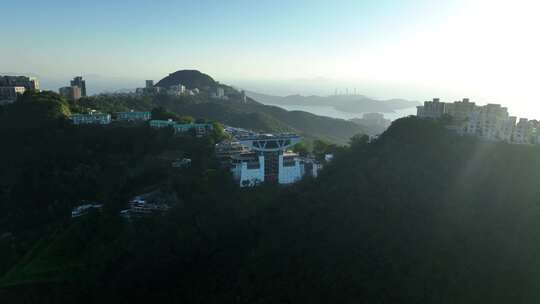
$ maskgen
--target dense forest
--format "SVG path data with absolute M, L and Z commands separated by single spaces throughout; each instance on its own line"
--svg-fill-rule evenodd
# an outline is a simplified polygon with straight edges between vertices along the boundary
M 0 110 L 0 136 L 3 144 L 0 199 L 0 299 L 7 303 L 100 303 L 104 302 L 203 303 L 535 303 L 539 301 L 540 245 L 540 147 L 482 142 L 474 138 L 456 136 L 438 122 L 410 117 L 396 121 L 379 139 L 370 142 L 365 136 L 354 136 L 347 147 L 335 148 L 335 157 L 317 179 L 308 179 L 289 187 L 266 185 L 253 189 L 240 189 L 226 172 L 218 168 L 212 156 L 213 141 L 220 139 L 218 134 L 206 139 L 185 138 L 139 126 L 76 128 L 67 124 L 63 115 L 70 110 L 71 106 L 55 96 L 30 96 Z M 177 197 L 173 209 L 162 216 L 131 221 L 122 220 L 118 215 L 119 205 L 142 190 L 157 186 Z M 103 213 L 71 221 L 67 212 L 73 203 L 81 199 L 100 200 L 107 206 Z M 160 155 L 181 152 L 194 158 L 194 166 L 187 170 L 171 170 Z

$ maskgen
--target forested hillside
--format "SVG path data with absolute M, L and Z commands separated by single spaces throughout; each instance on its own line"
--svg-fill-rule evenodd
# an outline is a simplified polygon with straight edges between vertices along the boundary
M 177 205 L 163 217 L 129 222 L 120 220 L 113 211 L 41 230 L 41 241 L 34 241 L 24 256 L 12 255 L 12 267 L 6 267 L 0 283 L 0 298 L 8 302 L 23 299 L 59 303 L 116 301 L 121 302 L 252 303 L 535 303 L 539 301 L 540 211 L 540 147 L 481 142 L 473 138 L 459 137 L 437 122 L 413 118 L 397 120 L 378 140 L 370 143 L 361 135 L 353 138 L 349 147 L 338 149 L 334 159 L 316 180 L 309 179 L 290 187 L 267 185 L 255 189 L 241 190 L 232 183 L 227 173 L 213 168 L 207 160 L 187 174 L 145 175 L 144 181 L 163 179 L 162 184 L 177 197 Z M 105 171 L 112 163 L 101 163 L 101 157 L 108 159 L 111 155 L 134 160 L 113 165 L 121 172 L 149 154 L 154 146 L 175 147 L 175 139 L 146 144 L 169 135 L 150 133 L 141 139 L 120 133 L 114 138 L 125 137 L 122 145 L 101 139 L 78 150 L 61 152 L 67 147 L 84 145 L 80 141 L 58 142 L 45 130 L 38 134 L 48 143 L 34 152 L 24 146 L 38 139 L 29 134 L 24 141 L 12 141 L 12 151 L 27 151 L 34 161 L 25 167 L 26 174 L 30 192 L 2 206 L 2 214 L 21 208 L 44 210 L 55 204 L 51 199 L 33 199 L 48 191 L 33 190 L 44 175 L 46 190 L 59 192 L 85 184 L 74 178 L 64 181 L 65 189 L 53 182 L 64 164 L 53 160 L 56 156 L 76 158 L 70 164 L 90 162 L 91 166 L 102 165 Z M 132 184 L 131 179 L 110 177 L 113 190 Z M 8 242 L 15 242 L 20 236 L 15 232 L 13 237 L 2 239 L 3 248 L 11 248 Z M 184 142 L 176 148 L 195 147 L 194 143 Z M 85 154 L 90 147 L 110 148 Z M 32 223 L 21 214 L 20 225 Z M 3 191 L 4 198 L 20 192 Z M 48 165 L 39 171 L 33 166 L 42 163 Z M 20 167 L 14 165 L 5 176 Z M 113 207 L 115 200 L 105 200 Z M 199 151 L 206 151 L 204 142 Z
M 213 153 L 213 144 L 223 136 L 217 132 L 209 137 L 200 139 L 174 136 L 172 130 L 155 130 L 144 124 L 97 126 L 72 126 L 66 116 L 74 107 L 54 93 L 36 93 L 28 92 L 15 103 L 0 107 L 0 138 L 2 145 L 0 152 L 0 228 L 0 272 L 4 272 L 33 247 L 36 241 L 62 227 L 70 217 L 71 208 L 85 201 L 104 202 L 109 211 L 115 214 L 124 207 L 127 200 L 135 195 L 160 187 L 167 189 L 171 177 L 175 173 L 170 164 L 175 158 L 190 157 L 193 161 L 192 169 L 198 174 L 217 167 Z

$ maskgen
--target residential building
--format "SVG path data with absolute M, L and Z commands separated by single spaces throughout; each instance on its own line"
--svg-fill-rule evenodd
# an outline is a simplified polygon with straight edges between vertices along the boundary
M 67 86 L 69 87 L 64 87 L 59 89 L 59 94 L 63 97 L 67 99 L 72 101 L 76 101 L 80 99 L 82 96 L 82 91 L 80 87 L 76 86 Z
M 445 103 L 444 114 L 448 114 L 456 120 L 461 121 L 465 121 L 469 118 L 476 108 L 475 102 L 471 102 L 467 97 L 461 101 L 457 101 L 453 103 Z
M 216 93 L 216 97 L 221 99 L 222 98 L 225 96 L 225 92 L 224 88 L 220 87 L 218 87 Z
M 517 117 L 513 116 L 510 116 L 506 122 L 504 124 L 502 129 L 501 140 L 509 143 L 513 141 L 515 129 L 516 125 Z
M 131 122 L 136 121 L 147 121 L 151 119 L 151 113 L 147 111 L 139 111 L 129 110 L 131 111 L 124 112 L 120 112 L 116 113 L 117 115 L 117 120 L 120 121 L 127 121 Z
M 528 119 L 524 118 L 520 118 L 516 125 L 512 134 L 512 141 L 517 144 L 537 144 L 537 135 L 536 137 L 538 122 L 534 120 L 529 121 Z
M 180 84 L 178 85 L 169 86 L 167 89 L 167 95 L 174 96 L 178 96 L 186 93 L 186 88 L 184 85 Z
M 70 83 L 71 87 L 77 87 L 79 88 L 81 93 L 81 97 L 87 97 L 86 84 L 86 83 L 82 76 L 76 76 Z
M 418 115 L 419 117 L 432 118 L 439 118 L 443 116 L 445 112 L 445 108 L 446 104 L 442 102 L 440 102 L 440 99 L 436 98 L 432 100 L 434 101 L 426 101 L 423 106 L 418 106 L 417 109 Z
M 172 127 L 177 123 L 171 119 L 167 120 L 150 120 L 150 122 L 149 123 L 152 128 L 161 128 Z
M 25 91 L 30 90 L 34 90 L 39 91 L 39 83 L 36 77 L 16 76 L 0 76 L 0 104 L 14 102 L 17 98 L 18 95 L 24 94 Z
M 216 89 L 216 91 L 210 94 L 210 97 L 216 99 L 227 100 L 229 99 L 228 96 L 225 95 L 225 89 L 222 87 L 218 86 Z
M 134 218 L 138 218 L 162 214 L 169 210 L 170 206 L 164 200 L 160 198 L 156 198 L 156 193 L 149 193 L 147 194 L 141 195 L 134 198 L 128 202 L 128 208 L 120 212 L 121 216 L 128 219 Z
M 213 125 L 208 123 L 204 123 L 182 124 L 178 124 L 178 123 L 172 126 L 174 127 L 175 133 L 185 133 L 189 132 L 193 130 L 195 134 L 195 136 L 200 137 L 206 136 L 209 133 L 213 130 Z
M 171 119 L 167 120 L 150 120 L 150 126 L 154 128 L 159 128 L 172 127 L 175 133 L 180 134 L 187 133 L 193 131 L 195 136 L 200 137 L 206 136 L 208 134 L 213 130 L 213 125 L 209 123 L 201 123 L 181 124 L 176 122 Z
M 39 91 L 40 89 L 39 82 L 37 78 L 36 77 L 18 76 L 0 76 L 0 87 L 23 87 L 27 90 L 34 90 Z
M 485 106 L 477 107 L 472 112 L 466 122 L 465 133 L 472 135 L 475 135 L 485 140 L 494 141 L 503 140 L 504 136 L 504 130 L 507 126 L 505 125 L 509 118 L 507 108 L 501 107 L 501 105 L 495 104 L 489 104 Z
M 215 150 L 216 158 L 219 160 L 222 166 L 227 168 L 230 166 L 231 162 L 233 156 L 242 154 L 249 153 L 249 149 L 236 141 L 224 141 L 215 145 Z
M 21 86 L 12 86 L 10 87 L 0 87 L 0 104 L 8 103 L 13 102 L 17 99 L 18 96 L 23 94 L 26 90 L 26 88 Z
M 154 81 L 152 80 L 146 80 L 146 84 L 145 88 L 148 89 L 153 89 L 154 87 Z
M 111 115 L 106 113 L 102 113 L 94 111 L 92 111 L 87 114 L 74 114 L 70 116 L 70 118 L 75 125 L 93 124 L 100 125 L 106 125 L 111 123 Z
M 144 201 L 131 201 L 128 205 L 129 208 L 121 211 L 120 214 L 122 217 L 130 219 L 131 218 L 139 218 L 158 214 L 162 214 L 170 209 L 169 205 L 163 204 L 148 203 Z
M 103 206 L 102 204 L 92 203 L 88 203 L 90 204 L 86 204 L 75 207 L 72 209 L 71 216 L 72 218 L 76 218 L 87 215 L 87 214 L 93 210 L 100 211 L 102 210 Z
M 441 117 L 447 115 L 452 118 L 451 122 L 447 126 L 448 130 L 453 130 L 461 134 L 465 134 L 473 136 L 489 141 L 501 141 L 516 144 L 540 144 L 540 122 L 523 118 L 518 119 L 514 116 L 509 116 L 508 109 L 498 104 L 489 104 L 482 106 L 478 106 L 466 99 L 452 103 L 444 103 L 435 98 L 433 102 L 425 102 L 424 106 L 418 108 L 417 116 L 423 118 L 428 118 L 432 119 Z

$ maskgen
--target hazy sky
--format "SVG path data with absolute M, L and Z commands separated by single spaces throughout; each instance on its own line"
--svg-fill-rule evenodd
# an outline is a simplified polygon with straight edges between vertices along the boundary
M 187 68 L 199 69 L 224 82 L 243 84 L 271 82 L 275 84 L 297 79 L 355 86 L 368 94 L 380 97 L 399 97 L 425 99 L 435 96 L 454 98 L 465 96 L 476 97 L 482 102 L 501 102 L 519 113 L 532 110 L 540 118 L 537 93 L 540 82 L 540 19 L 536 16 L 540 9 L 540 5 L 531 0 L 498 1 L 494 0 L 394 0 L 333 0 L 189 0 L 144 0 L 122 1 L 117 0 L 67 1 L 25 0 L 24 4 L 7 0 L 0 11 L 0 26 L 3 30 L 0 48 L 0 72 L 30 72 L 45 77 L 68 77 L 81 73 L 133 79 L 158 79 L 175 70 Z

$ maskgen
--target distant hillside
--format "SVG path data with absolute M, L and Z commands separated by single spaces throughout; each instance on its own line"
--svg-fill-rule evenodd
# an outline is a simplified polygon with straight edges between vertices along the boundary
M 161 95 L 157 96 L 137 97 L 98 96 L 83 99 L 79 102 L 83 107 L 96 109 L 109 112 L 122 111 L 131 109 L 142 110 L 149 110 L 155 107 L 163 107 L 178 114 L 191 116 L 221 122 L 232 126 L 250 129 L 262 132 L 281 132 L 285 131 L 298 133 L 309 139 L 321 139 L 339 144 L 346 144 L 352 136 L 359 134 L 374 134 L 375 132 L 369 128 L 349 121 L 320 116 L 300 111 L 287 111 L 278 107 L 264 105 L 251 98 L 243 99 L 239 91 L 229 86 L 220 84 L 209 76 L 198 71 L 188 70 L 174 72 L 156 84 L 158 86 L 176 85 L 180 83 L 189 88 L 210 89 L 214 88 L 218 85 L 224 89 L 229 100 L 216 100 L 209 98 L 207 94 L 201 94 L 193 96 L 180 96 L 176 97 Z
M 255 102 L 247 103 L 242 103 L 237 101 L 219 102 L 207 102 L 193 103 L 185 102 L 180 99 L 168 99 L 157 101 L 160 105 L 180 114 L 194 116 L 222 122 L 228 125 L 250 129 L 263 132 L 277 132 L 286 131 L 298 133 L 312 139 L 321 139 L 340 144 L 345 144 L 353 136 L 357 134 L 372 134 L 373 132 L 369 129 L 349 121 L 314 115 L 310 113 L 301 111 L 287 111 L 279 107 L 263 105 Z
M 411 108 L 419 105 L 419 102 L 401 99 L 377 100 L 361 95 L 350 95 L 328 96 L 324 97 L 318 96 L 312 96 L 292 95 L 284 97 L 263 94 L 252 92 L 247 92 L 247 95 L 252 98 L 265 104 L 280 105 L 320 106 L 331 106 L 340 111 L 357 113 L 376 112 L 387 113 L 402 109 Z
M 181 70 L 171 74 L 159 81 L 156 85 L 157 86 L 165 87 L 175 85 L 181 84 L 185 86 L 189 89 L 199 88 L 200 89 L 206 89 L 216 87 L 217 85 L 216 81 L 208 75 L 196 70 Z

